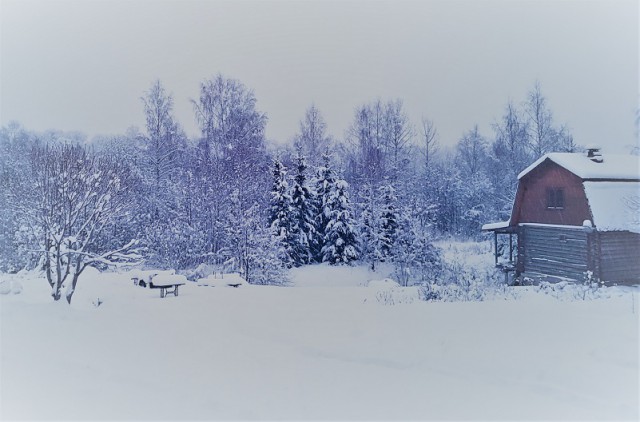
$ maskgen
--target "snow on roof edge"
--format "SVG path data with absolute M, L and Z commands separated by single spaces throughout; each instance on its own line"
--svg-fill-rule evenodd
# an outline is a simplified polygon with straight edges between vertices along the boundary
M 548 153 L 541 157 L 518 174 L 518 181 L 548 159 L 584 180 L 591 179 L 633 180 L 640 180 L 640 159 L 636 156 L 631 155 L 609 154 L 603 156 L 603 162 L 595 162 L 585 155 L 581 153 Z
M 519 180 L 534 169 L 535 168 L 548 158 L 548 154 L 545 154 L 518 174 L 517 178 Z
M 484 224 L 481 229 L 481 230 L 485 231 L 499 229 L 506 228 L 510 226 L 510 220 L 505 221 L 492 223 L 490 223 Z
M 542 223 L 519 223 L 518 226 L 522 226 L 545 227 L 563 228 L 574 229 L 578 229 L 593 230 L 593 228 L 588 226 L 580 225 L 581 226 L 575 225 L 564 225 L 560 224 Z
M 584 187 L 585 193 L 593 218 L 595 226 L 598 230 L 605 231 L 627 231 L 635 233 L 640 233 L 640 216 L 638 208 L 640 205 L 640 182 L 616 182 L 584 181 Z

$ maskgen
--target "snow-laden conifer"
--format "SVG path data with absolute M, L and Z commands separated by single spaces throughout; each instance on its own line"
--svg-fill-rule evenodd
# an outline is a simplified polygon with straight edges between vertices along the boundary
M 380 238 L 380 250 L 383 260 L 392 255 L 392 249 L 397 236 L 398 225 L 397 196 L 396 198 L 395 188 L 390 184 L 384 184 L 379 189 L 379 199 L 381 203 L 380 228 L 381 235 Z
M 285 249 L 282 253 L 287 261 L 291 259 L 292 253 L 290 246 L 292 243 L 292 224 L 291 217 L 292 213 L 291 202 L 291 198 L 289 194 L 288 184 L 286 180 L 286 169 L 277 158 L 274 162 L 272 176 L 273 174 L 273 181 L 271 193 L 271 200 L 269 222 L 272 235 L 285 245 Z
M 298 266 L 310 263 L 312 259 L 312 248 L 316 237 L 315 216 L 316 213 L 314 199 L 314 195 L 307 185 L 306 178 L 306 172 L 307 168 L 304 157 L 299 155 L 297 159 L 297 170 L 291 195 L 291 245 L 292 261 L 293 265 Z
M 316 214 L 315 218 L 316 236 L 313 245 L 313 253 L 316 261 L 321 262 L 323 261 L 322 249 L 324 245 L 324 240 L 326 233 L 326 228 L 329 222 L 330 210 L 327 206 L 330 197 L 331 189 L 335 183 L 335 177 L 331 166 L 329 154 L 325 153 L 322 157 L 323 165 L 317 169 L 314 182 L 315 194 L 314 198 Z
M 337 180 L 331 188 L 325 211 L 329 218 L 324 239 L 324 245 L 322 249 L 323 261 L 333 264 L 343 264 L 352 262 L 358 258 L 358 247 L 357 242 L 348 194 L 348 185 L 346 181 L 342 180 Z

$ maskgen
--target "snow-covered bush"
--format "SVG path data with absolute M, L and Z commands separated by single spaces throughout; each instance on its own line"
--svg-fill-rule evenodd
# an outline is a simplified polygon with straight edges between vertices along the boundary
M 416 287 L 402 287 L 395 280 L 388 278 L 380 280 L 371 280 L 366 283 L 366 286 L 374 291 L 373 298 L 374 296 L 376 302 L 385 305 L 410 304 L 420 299 L 420 293 Z
M 420 299 L 427 301 L 483 301 L 487 299 L 492 299 L 511 296 L 507 286 L 502 282 L 497 271 L 480 270 L 472 266 L 468 266 L 461 263 L 446 263 L 442 270 L 441 277 L 435 281 L 424 283 L 420 286 Z
M 194 281 L 199 279 L 203 279 L 208 277 L 216 272 L 216 266 L 209 264 L 202 263 L 195 268 L 185 270 L 182 272 L 188 280 Z
M 394 267 L 394 275 L 402 286 L 408 286 L 414 284 L 425 284 L 432 280 L 438 279 L 442 276 L 443 268 L 443 263 L 440 249 L 434 246 L 427 237 L 423 234 L 415 227 L 415 223 L 404 214 L 398 225 L 396 239 L 393 245 L 392 252 Z
M 605 297 L 608 293 L 603 290 L 604 282 L 595 277 L 592 271 L 586 271 L 582 283 L 577 283 L 569 280 L 565 280 L 557 282 L 549 282 L 545 281 L 540 283 L 536 286 L 536 291 L 542 293 L 546 294 L 561 300 L 591 300 Z

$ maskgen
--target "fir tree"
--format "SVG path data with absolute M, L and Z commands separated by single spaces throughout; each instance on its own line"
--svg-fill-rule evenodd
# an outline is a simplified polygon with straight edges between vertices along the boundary
M 330 164 L 330 159 L 329 155 L 325 153 L 322 157 L 323 161 L 323 165 L 317 169 L 317 173 L 314 184 L 315 188 L 315 194 L 314 198 L 316 213 L 315 221 L 316 233 L 315 241 L 312 245 L 314 256 L 317 262 L 322 262 L 323 258 L 322 249 L 324 245 L 324 240 L 326 233 L 326 228 L 329 222 L 330 210 L 327 206 L 329 199 L 332 187 L 335 183 L 335 179 L 333 171 Z
M 380 240 L 380 251 L 382 256 L 382 260 L 391 256 L 393 246 L 397 236 L 398 224 L 399 215 L 396 208 L 397 198 L 395 194 L 395 190 L 393 186 L 389 184 L 388 185 L 384 185 L 379 188 L 380 198 L 382 205 L 380 220 L 380 229 L 381 233 Z
M 269 221 L 272 235 L 287 246 L 283 259 L 288 262 L 292 256 L 292 252 L 289 245 L 293 244 L 291 231 L 292 223 L 290 218 L 292 209 L 291 206 L 291 198 L 288 192 L 288 184 L 286 180 L 286 170 L 279 160 L 275 160 L 273 170 L 273 183 L 271 193 L 271 198 L 270 217 Z
M 354 228 L 354 222 L 351 215 L 350 205 L 347 192 L 348 184 L 343 180 L 337 180 L 331 188 L 330 193 L 325 209 L 328 213 L 329 221 L 326 227 L 326 233 L 324 239 L 324 245 L 322 249 L 323 261 L 333 264 L 347 264 L 358 258 L 358 248 Z
M 363 258 L 370 262 L 370 268 L 375 271 L 377 262 L 384 262 L 392 258 L 393 252 L 393 246 L 397 238 L 398 224 L 397 198 L 394 187 L 388 183 L 375 189 L 372 185 L 366 184 L 361 195 L 361 207 L 362 211 L 359 228 L 360 236 L 362 240 L 362 252 Z
M 303 156 L 299 155 L 297 159 L 297 173 L 295 177 L 291 197 L 292 222 L 291 233 L 291 238 L 292 242 L 291 247 L 293 265 L 298 266 L 310 263 L 312 259 L 312 246 L 316 237 L 315 216 L 316 213 L 313 195 L 309 189 L 306 182 L 306 171 L 307 167 Z

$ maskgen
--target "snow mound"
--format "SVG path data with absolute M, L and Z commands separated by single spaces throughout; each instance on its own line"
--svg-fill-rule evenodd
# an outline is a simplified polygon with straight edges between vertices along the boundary
M 22 284 L 16 280 L 4 280 L 0 282 L 0 295 L 16 294 L 20 294 L 23 289 Z
M 235 273 L 229 273 L 220 275 L 212 274 L 205 278 L 197 279 L 197 286 L 202 287 L 235 287 L 233 288 L 242 287 L 246 287 L 250 285 L 239 274 Z
M 290 269 L 290 273 L 291 285 L 299 287 L 356 287 L 367 286 L 370 280 L 374 279 L 378 279 L 392 273 L 394 268 L 391 265 L 379 264 L 376 271 L 371 271 L 368 265 L 332 265 L 325 263 Z
M 367 287 L 382 288 L 392 288 L 399 287 L 399 283 L 394 280 L 389 278 L 384 278 L 386 279 L 378 280 L 371 280 L 367 282 Z
M 366 284 L 365 298 L 364 303 L 373 303 L 385 305 L 410 304 L 420 300 L 420 291 L 418 287 L 401 287 L 398 282 L 390 278 L 383 278 L 385 279 L 373 280 L 369 280 Z

